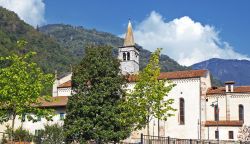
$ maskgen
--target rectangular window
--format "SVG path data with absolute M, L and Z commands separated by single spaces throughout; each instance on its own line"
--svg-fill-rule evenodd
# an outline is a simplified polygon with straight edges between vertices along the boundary
M 13 117 L 12 113 L 8 113 L 8 117 L 11 121 L 13 118 Z
M 244 109 L 243 105 L 240 104 L 239 107 L 239 120 L 243 122 L 244 122 Z
M 65 113 L 60 113 L 60 120 L 64 120 L 65 116 Z
M 219 121 L 219 110 L 218 105 L 217 103 L 214 107 L 214 117 L 215 121 Z
M 38 116 L 37 119 L 37 121 L 41 121 L 41 116 Z
M 219 139 L 219 131 L 216 130 L 215 133 L 215 139 Z
M 183 125 L 184 125 L 185 121 L 185 103 L 183 98 L 180 98 L 180 108 L 179 106 L 180 112 L 180 119 L 179 117 L 180 121 L 180 124 Z
M 25 119 L 26 115 L 24 114 L 23 113 L 21 121 L 24 122 L 25 122 Z
M 35 130 L 35 136 L 37 136 L 41 135 L 41 131 L 43 130 Z
M 234 135 L 233 131 L 229 131 L 229 139 L 234 139 Z

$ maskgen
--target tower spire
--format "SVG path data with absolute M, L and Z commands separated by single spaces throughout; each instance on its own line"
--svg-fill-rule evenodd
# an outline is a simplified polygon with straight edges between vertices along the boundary
M 133 32 L 132 25 L 130 19 L 129 19 L 127 31 L 124 41 L 124 46 L 123 44 L 124 47 L 129 46 L 134 46 L 135 45 L 134 41 Z
M 136 46 L 134 40 L 133 34 L 132 25 L 129 19 L 128 26 L 128 27 L 124 41 L 124 43 L 122 47 L 119 47 L 119 50 L 118 59 L 121 61 L 120 64 L 121 73 L 125 75 L 130 74 L 134 74 L 138 72 L 139 72 L 139 50 Z

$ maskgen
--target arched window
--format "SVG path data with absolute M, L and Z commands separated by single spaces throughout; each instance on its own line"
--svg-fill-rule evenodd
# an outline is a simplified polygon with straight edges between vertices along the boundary
M 130 52 L 128 52 L 127 55 L 127 60 L 130 60 Z
M 123 52 L 123 60 L 126 61 L 126 54 L 127 53 Z
M 239 119 L 240 121 L 244 121 L 244 106 L 240 104 L 239 107 Z
M 185 122 L 185 105 L 184 98 L 180 98 L 180 104 L 179 102 L 180 106 L 179 104 L 180 116 L 180 124 L 184 124 Z
M 219 121 L 219 109 L 217 103 L 214 107 L 214 117 L 215 121 Z

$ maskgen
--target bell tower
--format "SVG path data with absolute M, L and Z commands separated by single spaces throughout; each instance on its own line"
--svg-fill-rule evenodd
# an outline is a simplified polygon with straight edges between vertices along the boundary
M 139 72 L 139 50 L 136 46 L 134 41 L 132 25 L 130 21 L 129 21 L 127 30 L 126 35 L 124 41 L 124 43 L 122 47 L 119 47 L 119 51 L 118 58 L 121 62 L 120 67 L 122 74 L 126 75 L 129 74 L 134 74 Z

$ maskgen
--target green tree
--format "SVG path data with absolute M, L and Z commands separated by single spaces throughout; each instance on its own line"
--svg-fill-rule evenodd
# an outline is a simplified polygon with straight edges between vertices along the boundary
M 46 109 L 42 109 L 38 107 L 40 104 L 39 99 L 41 99 L 41 94 L 46 87 L 52 86 L 53 82 L 53 76 L 50 74 L 44 74 L 41 70 L 36 63 L 32 62 L 32 57 L 37 53 L 29 52 L 25 54 L 19 55 L 23 52 L 21 48 L 27 43 L 21 41 L 17 43 L 20 50 L 19 54 L 13 54 L 7 57 L 0 57 L 0 62 L 5 64 L 1 66 L 0 73 L 0 122 L 5 122 L 12 119 L 12 123 L 11 127 L 13 132 L 16 118 L 18 115 L 20 119 L 27 117 L 28 120 L 38 121 L 37 120 L 38 117 L 44 117 L 47 119 L 52 119 L 52 110 Z M 49 100 L 49 96 L 43 96 L 42 99 Z
M 161 49 L 158 49 L 151 55 L 150 60 L 146 67 L 141 71 L 137 77 L 137 82 L 134 88 L 128 95 L 127 100 L 128 106 L 131 110 L 132 119 L 127 119 L 134 122 L 135 129 L 140 129 L 148 125 L 148 135 L 149 133 L 149 123 L 152 118 L 157 118 L 161 120 L 167 120 L 168 117 L 173 116 L 173 112 L 176 110 L 170 105 L 175 101 L 172 99 L 166 99 L 167 95 L 169 92 L 174 86 L 174 84 L 170 81 L 165 80 L 167 79 L 160 80 L 158 79 L 160 75 L 160 71 L 159 60 Z
M 120 64 L 117 58 L 112 56 L 112 48 L 107 46 L 89 46 L 86 50 L 85 56 L 80 64 L 73 69 L 73 73 L 72 80 L 73 84 L 72 88 L 75 93 L 69 99 L 66 112 L 67 112 L 64 127 L 66 134 L 68 140 L 75 140 L 82 143 L 86 142 L 90 140 L 94 140 L 98 143 L 111 142 L 118 142 L 123 139 L 127 138 L 130 134 L 132 125 L 125 123 L 123 117 L 127 110 L 123 105 L 125 98 L 125 93 L 123 87 L 126 83 L 125 78 L 120 74 L 120 70 L 119 68 Z

